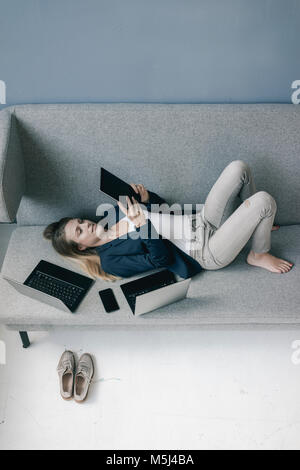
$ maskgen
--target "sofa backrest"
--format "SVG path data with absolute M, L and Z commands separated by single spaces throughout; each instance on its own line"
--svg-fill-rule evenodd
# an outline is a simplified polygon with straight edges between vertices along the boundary
M 276 200 L 278 209 L 275 221 L 281 224 L 291 224 L 300 223 L 300 106 L 291 104 L 78 104 L 51 104 L 47 105 L 21 105 L 11 108 L 17 120 L 17 124 L 25 161 L 26 190 L 17 214 L 17 222 L 22 225 L 44 225 L 66 216 L 95 218 L 97 205 L 113 201 L 99 191 L 99 178 L 101 165 L 127 182 L 142 183 L 149 189 L 161 195 L 170 203 L 203 203 L 210 189 L 226 165 L 232 160 L 241 159 L 250 165 L 256 182 L 257 190 L 267 190 Z

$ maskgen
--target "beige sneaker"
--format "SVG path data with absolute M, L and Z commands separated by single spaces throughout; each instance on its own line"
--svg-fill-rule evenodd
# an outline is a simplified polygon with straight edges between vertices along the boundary
M 62 355 L 59 362 L 57 369 L 59 377 L 60 387 L 60 391 L 62 398 L 66 400 L 70 400 L 73 396 L 74 383 L 75 365 L 75 359 L 73 353 L 70 351 L 65 351 Z
M 74 394 L 74 398 L 77 403 L 82 403 L 87 397 L 90 385 L 94 374 L 94 367 L 92 357 L 88 354 L 83 354 L 79 360 L 76 373 L 75 379 Z

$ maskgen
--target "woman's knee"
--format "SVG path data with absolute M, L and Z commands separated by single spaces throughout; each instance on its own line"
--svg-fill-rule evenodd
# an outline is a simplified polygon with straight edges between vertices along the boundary
M 250 169 L 248 164 L 242 160 L 234 160 L 230 163 L 229 163 L 227 167 L 230 168 L 231 171 L 234 171 L 238 173 L 238 174 L 242 174 L 245 171 L 249 171 L 249 169 Z
M 267 208 L 271 207 L 272 212 L 276 212 L 277 208 L 277 205 L 275 200 L 273 196 L 271 196 L 268 192 L 264 191 L 257 191 L 251 198 L 251 199 L 254 203 L 259 205 L 260 207 Z M 250 206 L 251 202 L 248 198 L 245 202 L 246 203 L 247 201 Z

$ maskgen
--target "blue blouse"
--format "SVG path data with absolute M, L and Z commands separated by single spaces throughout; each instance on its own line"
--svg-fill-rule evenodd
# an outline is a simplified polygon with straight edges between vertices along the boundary
M 138 238 L 132 238 L 128 235 L 122 236 L 100 246 L 94 248 L 100 257 L 102 269 L 107 273 L 123 277 L 130 277 L 157 268 L 166 268 L 185 279 L 193 276 L 197 274 L 203 269 L 199 263 L 176 246 L 169 240 L 161 237 L 157 232 L 150 220 L 151 219 L 147 219 L 147 225 L 136 229 Z M 166 202 L 155 193 L 148 191 L 150 196 L 147 204 L 143 203 L 149 212 L 151 209 L 151 204 L 162 204 Z M 125 216 L 117 204 L 114 208 L 116 212 L 116 223 Z M 151 238 L 150 234 L 154 235 Z

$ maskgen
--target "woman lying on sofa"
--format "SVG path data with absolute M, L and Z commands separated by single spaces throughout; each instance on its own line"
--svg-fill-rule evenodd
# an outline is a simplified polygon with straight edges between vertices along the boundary
M 192 277 L 203 269 L 212 270 L 220 269 L 230 264 L 237 256 L 252 236 L 251 249 L 247 257 L 247 264 L 264 268 L 274 273 L 287 273 L 294 264 L 269 254 L 271 243 L 271 231 L 280 228 L 273 225 L 277 207 L 274 198 L 265 191 L 257 191 L 250 168 L 246 163 L 240 160 L 234 160 L 223 171 L 209 193 L 201 212 L 191 215 L 175 215 L 150 211 L 151 204 L 162 204 L 166 202 L 156 194 L 146 190 L 142 184 L 131 184 L 136 193 L 140 195 L 142 206 L 132 197 L 132 201 L 127 197 L 128 209 L 120 201 L 116 207 L 117 215 L 117 223 L 108 229 L 99 223 L 81 219 L 65 218 L 48 226 L 44 231 L 44 237 L 52 242 L 54 249 L 62 256 L 76 260 L 91 277 L 114 281 L 119 278 L 133 276 L 152 269 L 165 267 L 184 278 Z M 234 211 L 233 202 L 237 195 L 243 200 L 238 208 Z M 133 237 L 130 232 L 141 232 Z

